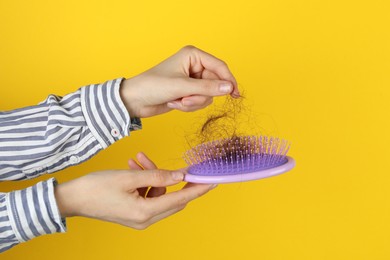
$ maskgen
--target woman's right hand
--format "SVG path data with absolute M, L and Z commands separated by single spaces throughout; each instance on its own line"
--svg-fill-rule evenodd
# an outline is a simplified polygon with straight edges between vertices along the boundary
M 131 117 L 145 118 L 168 112 L 174 109 L 186 112 L 192 112 L 203 108 L 209 105 L 213 102 L 213 98 L 219 96 L 230 95 L 235 98 L 240 97 L 237 83 L 235 78 L 225 62 L 193 46 L 186 46 L 173 55 L 154 67 L 136 76 L 123 81 L 120 90 L 121 97 Z

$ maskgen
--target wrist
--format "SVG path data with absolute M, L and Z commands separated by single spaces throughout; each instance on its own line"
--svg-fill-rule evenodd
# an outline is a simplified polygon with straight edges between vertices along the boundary
M 73 198 L 78 196 L 76 195 L 72 188 L 72 182 L 68 182 L 66 183 L 60 184 L 56 186 L 54 191 L 57 204 L 61 217 L 65 218 L 68 217 L 72 217 L 77 215 L 75 209 L 76 204 Z
M 135 94 L 130 90 L 133 88 L 134 82 L 133 78 L 129 78 L 131 79 L 126 79 L 122 81 L 120 88 L 120 94 L 122 101 L 124 104 L 131 118 L 132 117 L 140 117 L 139 112 L 137 108 L 136 99 L 133 94 Z

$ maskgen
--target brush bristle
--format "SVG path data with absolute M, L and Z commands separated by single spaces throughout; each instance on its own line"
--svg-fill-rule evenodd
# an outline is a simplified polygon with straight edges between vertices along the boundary
M 288 141 L 274 137 L 262 136 L 235 136 L 235 137 L 223 139 L 201 144 L 188 151 L 184 154 L 184 158 L 189 166 L 188 172 L 191 174 L 208 176 L 213 175 L 231 175 L 259 171 L 275 167 L 285 164 L 288 161 L 286 155 L 289 149 L 290 145 Z

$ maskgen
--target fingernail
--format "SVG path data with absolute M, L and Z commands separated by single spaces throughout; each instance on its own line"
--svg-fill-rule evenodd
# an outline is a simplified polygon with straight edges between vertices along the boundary
M 174 102 L 168 102 L 167 105 L 169 108 L 176 109 L 178 108 L 178 105 Z
M 241 96 L 239 92 L 237 91 L 238 92 L 233 92 L 232 95 L 234 98 L 239 98 Z
M 184 176 L 185 175 L 181 172 L 172 172 L 172 178 L 175 180 L 183 180 Z
M 219 185 L 216 184 L 214 184 L 210 186 L 210 190 L 214 189 Z
M 230 93 L 232 90 L 232 85 L 229 83 L 221 83 L 219 87 L 219 91 L 223 93 Z

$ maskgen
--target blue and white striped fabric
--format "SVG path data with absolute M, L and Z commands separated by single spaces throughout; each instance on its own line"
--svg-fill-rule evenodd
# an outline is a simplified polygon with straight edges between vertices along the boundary
M 139 118 L 131 119 L 120 97 L 119 90 L 122 79 L 116 79 L 102 84 L 88 85 L 62 98 L 51 94 L 45 101 L 35 106 L 0 113 L 0 181 L 31 179 L 46 173 L 52 173 L 87 160 L 100 151 L 123 137 L 128 136 L 130 131 L 142 128 Z M 66 231 L 65 219 L 61 219 L 54 196 L 55 179 L 51 178 L 26 189 L 7 193 L 0 193 L 0 253 L 19 243 L 24 242 L 41 235 Z

